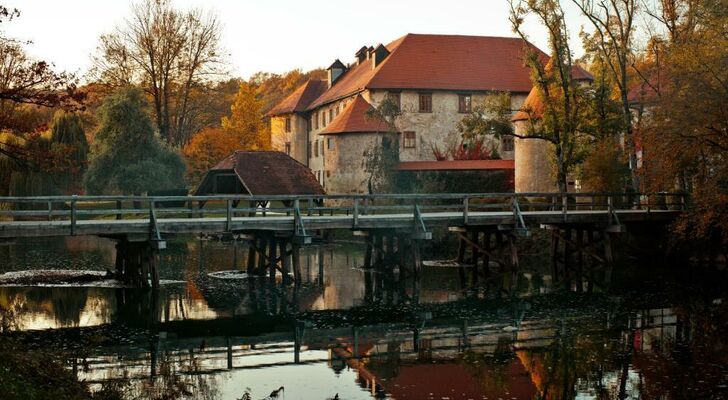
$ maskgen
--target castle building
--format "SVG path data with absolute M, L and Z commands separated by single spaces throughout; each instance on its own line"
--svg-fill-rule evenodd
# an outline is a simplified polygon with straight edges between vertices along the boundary
M 367 193 L 367 175 L 363 165 L 366 151 L 380 144 L 392 127 L 369 114 L 386 98 L 392 99 L 402 112 L 395 124 L 399 140 L 399 156 L 404 168 L 411 162 L 432 161 L 436 159 L 434 149 L 444 149 L 454 142 L 459 141 L 458 122 L 491 93 L 510 92 L 512 110 L 519 110 L 532 88 L 529 69 L 524 62 L 524 46 L 533 46 L 518 38 L 448 35 L 408 34 L 386 45 L 364 46 L 356 52 L 354 61 L 348 65 L 336 60 L 327 70 L 327 80 L 309 80 L 269 111 L 274 148 L 286 153 L 311 169 L 328 194 Z M 498 141 L 490 139 L 504 160 L 514 160 L 514 138 L 507 137 Z M 483 168 L 490 168 L 486 162 L 478 164 Z

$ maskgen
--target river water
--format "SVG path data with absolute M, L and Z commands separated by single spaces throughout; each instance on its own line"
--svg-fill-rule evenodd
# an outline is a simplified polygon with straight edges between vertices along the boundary
M 34 344 L 67 350 L 69 369 L 96 389 L 114 382 L 123 386 L 129 398 L 159 397 L 172 394 L 180 398 L 237 399 L 248 393 L 252 399 L 262 399 L 282 386 L 281 399 L 373 399 L 675 399 L 728 398 L 728 290 L 723 277 L 704 270 L 626 259 L 608 281 L 595 282 L 592 294 L 553 288 L 549 267 L 533 260 L 517 274 L 497 273 L 475 284 L 453 267 L 424 267 L 420 279 L 363 269 L 363 246 L 356 243 L 323 244 L 306 248 L 301 259 L 305 283 L 297 289 L 259 278 L 241 279 L 241 274 L 214 272 L 244 270 L 246 249 L 244 244 L 181 237 L 170 242 L 160 256 L 161 289 L 157 292 L 117 287 L 105 283 L 82 286 L 0 287 L 0 330 Z M 0 273 L 27 270 L 65 269 L 102 271 L 113 268 L 115 251 L 112 241 L 93 237 L 21 240 L 0 244 Z

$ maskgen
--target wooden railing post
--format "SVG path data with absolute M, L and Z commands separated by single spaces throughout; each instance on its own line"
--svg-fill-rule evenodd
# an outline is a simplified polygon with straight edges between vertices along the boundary
M 117 210 L 121 210 L 122 208 L 122 202 L 121 200 L 117 200 L 116 202 L 116 206 Z M 121 213 L 117 213 L 115 217 L 117 221 L 122 219 L 122 217 Z
M 232 217 L 232 202 L 230 199 L 226 199 L 226 232 L 230 232 L 231 231 Z
M 464 225 L 468 225 L 469 213 L 469 199 L 466 195 L 463 200 L 463 223 Z
M 567 221 L 568 205 L 568 193 L 562 193 L 562 209 L 563 221 L 565 222 Z
M 359 214 L 359 199 L 354 197 L 353 202 L 353 227 L 356 228 L 358 224 Z
M 71 204 L 71 235 L 74 236 L 76 232 L 76 222 L 77 218 L 76 209 L 77 198 L 78 196 L 74 194 L 72 197 Z
M 48 221 L 51 221 L 52 219 L 52 215 L 53 211 L 52 206 L 52 201 L 48 201 Z

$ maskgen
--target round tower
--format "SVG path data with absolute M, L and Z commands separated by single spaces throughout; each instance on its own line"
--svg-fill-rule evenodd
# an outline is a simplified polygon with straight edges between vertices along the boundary
M 554 192 L 558 191 L 552 172 L 553 168 L 551 157 L 554 153 L 553 144 L 543 139 L 527 139 L 515 138 L 514 143 L 515 175 L 515 192 Z M 543 111 L 543 107 L 536 89 L 534 87 L 525 100 L 521 109 L 513 118 L 514 128 L 517 135 L 526 136 L 531 123 L 536 123 Z

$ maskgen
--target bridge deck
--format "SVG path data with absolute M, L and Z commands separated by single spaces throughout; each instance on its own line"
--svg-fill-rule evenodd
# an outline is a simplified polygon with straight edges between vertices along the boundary
M 299 236 L 314 230 L 357 229 L 405 229 L 424 231 L 435 226 L 488 226 L 511 225 L 520 229 L 541 224 L 582 223 L 613 225 L 628 222 L 672 219 L 685 208 L 684 195 L 663 193 L 657 195 L 581 193 L 490 193 L 483 194 L 334 195 L 330 196 L 169 196 L 165 197 L 117 196 L 0 197 L 0 238 L 81 235 L 126 235 L 178 233 L 197 233 L 210 234 L 226 232 L 263 231 L 287 232 Z
M 227 217 L 179 218 L 158 219 L 156 223 L 160 233 L 204 233 L 211 234 L 229 231 L 238 232 L 260 230 L 290 232 L 294 231 L 295 217 L 283 215 L 269 215 L 265 216 L 241 217 L 231 217 L 229 228 Z M 353 215 L 305 216 L 300 217 L 306 229 L 312 230 L 359 229 L 411 229 L 415 221 L 412 213 L 392 213 L 394 214 L 359 215 L 355 224 Z M 136 219 L 109 220 L 101 219 L 75 221 L 74 235 L 96 235 L 149 234 L 150 218 Z M 49 236 L 66 236 L 71 234 L 71 221 L 66 220 L 58 221 L 18 221 L 0 222 L 0 238 Z M 565 221 L 563 211 L 526 211 L 521 213 L 524 221 L 528 226 L 569 222 L 574 223 L 608 223 L 609 210 L 568 210 Z M 512 212 L 493 211 L 491 212 L 472 212 L 468 214 L 468 226 L 493 226 L 514 224 L 514 216 Z M 621 222 L 673 219 L 680 211 L 667 210 L 616 210 L 615 213 Z M 432 212 L 421 214 L 421 218 L 427 227 L 465 225 L 462 212 Z

